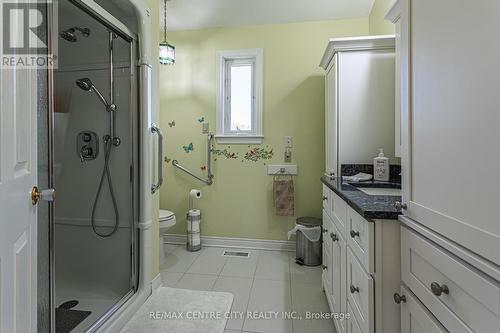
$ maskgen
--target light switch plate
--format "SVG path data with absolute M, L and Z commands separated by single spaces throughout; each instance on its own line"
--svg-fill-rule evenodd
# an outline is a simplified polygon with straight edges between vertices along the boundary
M 293 137 L 291 136 L 285 136 L 284 143 L 284 147 L 287 148 L 292 148 L 293 146 Z
M 209 123 L 203 123 L 202 126 L 202 134 L 208 134 L 209 132 Z
M 284 162 L 287 163 L 291 163 L 292 161 L 292 153 L 291 151 L 287 149 L 284 154 Z

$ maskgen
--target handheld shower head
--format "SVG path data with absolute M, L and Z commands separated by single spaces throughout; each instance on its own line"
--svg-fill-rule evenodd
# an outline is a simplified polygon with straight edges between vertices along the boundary
M 60 37 L 70 42 L 77 42 L 76 31 L 80 32 L 82 36 L 86 38 L 90 36 L 90 29 L 88 28 L 83 28 L 76 26 L 69 29 L 65 30 L 64 30 L 59 33 Z
M 93 88 L 93 84 L 91 80 L 88 78 L 84 78 L 80 79 L 77 79 L 76 82 L 77 86 L 81 88 L 83 90 L 88 91 L 92 89 Z
M 76 83 L 78 87 L 85 91 L 93 91 L 101 102 L 105 105 L 107 111 L 114 111 L 117 107 L 113 104 L 108 103 L 108 102 L 98 89 L 97 89 L 89 78 L 82 78 L 76 80 Z

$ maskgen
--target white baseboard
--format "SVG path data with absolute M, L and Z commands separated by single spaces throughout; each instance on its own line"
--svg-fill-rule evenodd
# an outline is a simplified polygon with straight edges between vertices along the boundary
M 157 289 L 161 287 L 162 285 L 161 275 L 159 274 L 151 281 L 151 285 L 152 293 Z
M 238 248 L 253 249 L 284 251 L 295 251 L 296 244 L 295 241 L 267 240 L 222 237 L 206 236 L 201 237 L 202 246 L 213 247 Z M 170 244 L 185 245 L 187 240 L 187 235 L 171 234 L 164 234 L 164 244 Z

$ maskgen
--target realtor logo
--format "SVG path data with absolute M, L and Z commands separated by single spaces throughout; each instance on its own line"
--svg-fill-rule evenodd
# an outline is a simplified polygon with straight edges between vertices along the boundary
M 2 0 L 1 13 L 2 21 L 1 28 L 1 67 L 6 68 L 54 68 L 56 57 L 54 52 L 57 48 L 57 43 L 51 43 L 51 48 L 49 48 L 47 38 L 48 25 L 47 18 L 50 14 L 54 22 L 51 23 L 52 28 L 57 28 L 55 10 L 56 5 L 55 1 L 27 0 L 22 0 L 14 2 L 7 0 Z

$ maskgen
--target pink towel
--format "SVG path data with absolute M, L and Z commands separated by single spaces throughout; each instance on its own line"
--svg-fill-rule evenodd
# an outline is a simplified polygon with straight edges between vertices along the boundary
M 273 180 L 273 201 L 277 216 L 294 216 L 294 187 L 293 180 L 291 179 L 289 180 Z

